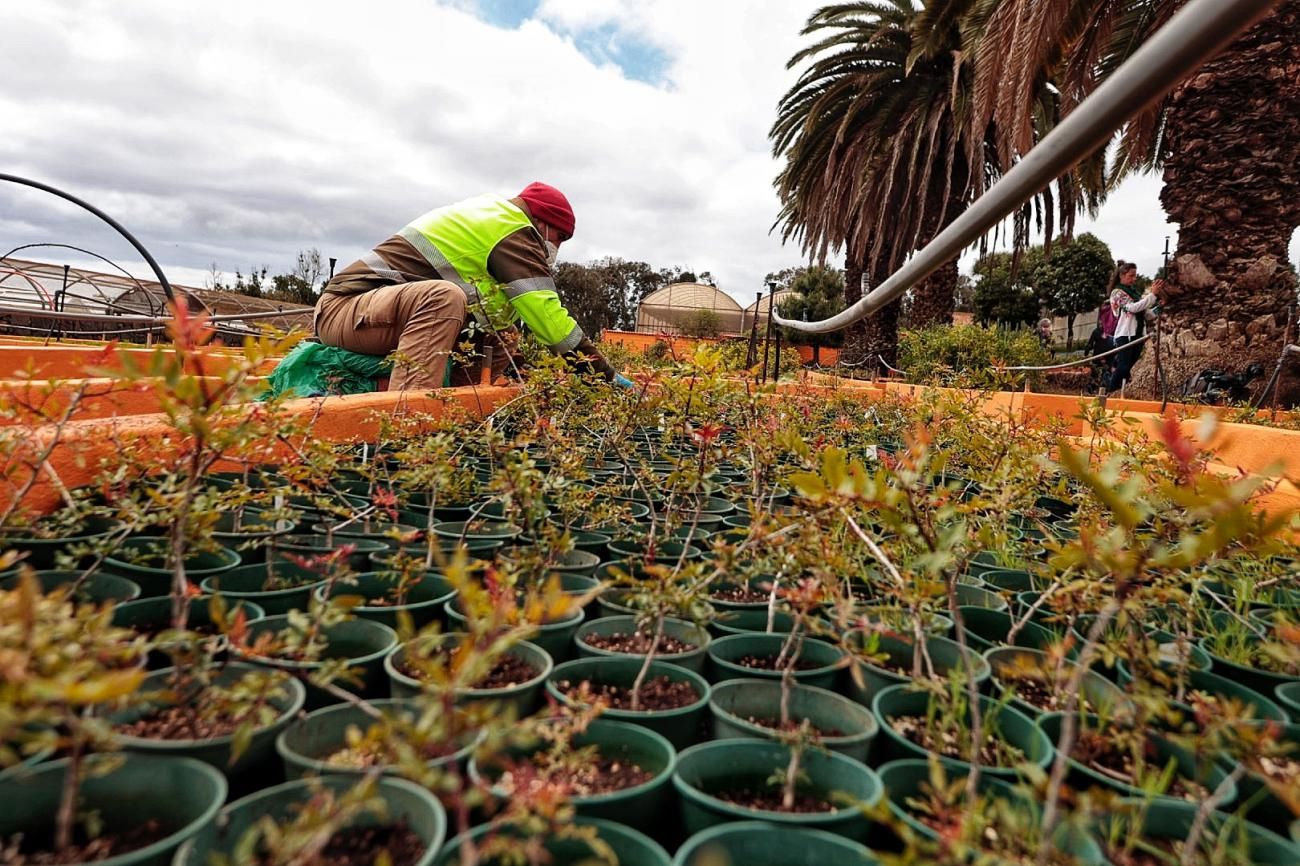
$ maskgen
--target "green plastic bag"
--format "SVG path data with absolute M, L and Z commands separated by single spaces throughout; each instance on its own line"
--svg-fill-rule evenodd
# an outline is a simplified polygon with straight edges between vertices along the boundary
M 269 378 L 269 391 L 260 398 L 264 400 L 283 394 L 298 397 L 308 397 L 376 392 L 379 378 L 388 374 L 393 366 L 382 357 L 362 354 L 316 342 L 302 342 L 277 364 Z

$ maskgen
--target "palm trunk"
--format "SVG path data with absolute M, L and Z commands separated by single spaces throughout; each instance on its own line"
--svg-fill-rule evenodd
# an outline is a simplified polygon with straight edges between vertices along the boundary
M 1255 361 L 1271 372 L 1282 348 L 1288 308 L 1296 299 L 1297 278 L 1287 262 L 1288 244 L 1300 220 L 1300 0 L 1285 0 L 1274 12 L 1172 93 L 1168 104 L 1162 201 L 1171 221 L 1180 225 L 1173 286 L 1162 317 L 1162 365 L 1174 397 L 1188 378 L 1207 366 L 1234 372 Z M 1147 350 L 1135 372 L 1133 386 L 1149 394 L 1154 390 L 1154 351 Z M 1281 398 L 1288 403 L 1300 399 L 1300 376 L 1293 361 L 1281 384 Z
M 951 325 L 953 320 L 955 290 L 959 276 L 958 261 L 954 258 L 939 269 L 916 288 L 912 303 L 909 328 L 920 329 L 940 325 Z
M 861 321 L 848 327 L 844 333 L 843 348 L 841 352 L 841 360 L 848 364 L 857 365 L 865 365 L 869 357 L 867 352 L 865 326 Z M 845 272 L 845 296 L 846 307 L 851 306 L 862 298 L 863 267 L 860 259 L 851 250 L 846 257 Z M 867 369 L 872 369 L 871 365 L 867 365 Z
M 898 325 L 901 307 L 901 299 L 891 303 L 866 319 L 865 348 L 865 355 L 870 365 L 880 368 L 881 360 L 890 365 L 896 367 L 898 354 Z M 870 288 L 874 288 L 882 283 L 889 275 L 889 271 L 881 263 L 870 277 Z

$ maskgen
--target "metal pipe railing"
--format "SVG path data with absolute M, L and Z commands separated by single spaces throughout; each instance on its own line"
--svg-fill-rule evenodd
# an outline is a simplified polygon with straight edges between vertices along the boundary
M 881 309 L 944 265 L 1096 149 L 1105 145 L 1124 122 L 1163 96 L 1179 82 L 1270 11 L 1280 0 L 1192 0 L 990 189 L 891 276 L 854 305 L 829 319 L 813 322 L 788 320 L 771 311 L 777 323 L 800 331 L 822 333 L 842 329 Z
M 53 319 L 101 323 L 164 325 L 170 321 L 170 317 L 124 314 L 120 315 L 110 314 L 56 311 L 30 306 L 20 306 L 0 305 L 0 316 L 11 315 L 22 315 L 30 318 Z M 208 323 L 217 323 L 309 315 L 314 311 L 313 307 L 303 307 L 288 310 L 214 315 L 208 317 Z

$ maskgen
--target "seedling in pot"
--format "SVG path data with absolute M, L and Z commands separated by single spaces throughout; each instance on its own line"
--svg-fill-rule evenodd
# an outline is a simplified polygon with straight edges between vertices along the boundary
M 577 603 L 560 588 L 558 579 L 530 587 L 521 596 L 503 585 L 503 577 L 494 569 L 488 569 L 480 580 L 462 549 L 452 556 L 444 572 L 448 580 L 457 591 L 464 617 L 461 634 L 441 635 L 436 623 L 428 626 L 406 644 L 404 655 L 405 672 L 421 681 L 425 689 L 437 695 L 449 712 L 462 694 L 472 690 L 511 684 L 489 682 L 505 672 L 501 667 L 512 660 L 509 650 L 535 633 L 535 625 L 528 617 L 564 616 Z M 410 635 L 409 625 L 403 625 L 400 631 L 404 639 Z
M 1089 861 L 1057 845 L 1051 845 L 1044 860 L 1038 857 L 1042 836 L 1040 813 L 1033 805 L 1034 793 L 1031 786 L 1017 787 L 999 785 L 992 790 L 982 790 L 971 799 L 964 775 L 949 780 L 940 762 L 930 760 L 928 780 L 920 783 L 919 795 L 905 798 L 904 807 L 911 816 L 937 834 L 937 840 L 932 841 L 916 834 L 913 828 L 891 816 L 887 821 L 904 840 L 907 847 L 906 862 L 925 862 L 940 866 L 959 866 L 966 863 L 996 862 L 1000 866 L 1032 866 L 1041 862 L 1047 866 L 1082 866 Z M 1072 817 L 1078 825 L 1072 831 L 1084 840 L 1090 838 L 1086 809 Z
M 778 771 L 768 780 L 769 784 L 779 785 L 781 790 L 781 811 L 791 812 L 795 810 L 798 785 L 802 782 L 806 785 L 809 780 L 806 773 L 800 768 L 805 751 L 809 748 L 820 745 L 820 740 L 810 721 L 805 718 L 792 730 L 786 729 L 790 723 L 786 702 L 783 696 L 783 711 L 782 728 L 777 734 L 777 738 L 789 751 L 790 758 L 786 767 Z
M 209 601 L 209 612 L 216 633 L 211 636 L 166 630 L 153 639 L 159 651 L 171 657 L 172 667 L 160 689 L 133 694 L 118 710 L 141 706 L 145 711 L 115 725 L 115 733 L 144 739 L 167 740 L 200 740 L 231 736 L 230 765 L 238 763 L 257 730 L 273 722 L 281 714 L 274 701 L 287 699 L 289 674 L 283 670 L 251 669 L 232 679 L 223 676 L 227 666 L 226 649 L 228 644 L 243 645 L 247 639 L 246 611 L 241 607 L 232 615 L 219 594 Z
M 210 855 L 210 866 L 297 866 L 308 863 L 351 863 L 368 862 L 380 866 L 413 866 L 425 853 L 425 844 L 404 822 L 388 823 L 386 804 L 376 791 L 376 775 L 371 775 L 340 793 L 330 787 L 319 786 L 307 801 L 297 805 L 291 818 L 278 821 L 267 814 L 261 817 L 238 839 L 233 856 L 215 852 Z
M 56 862 L 78 862 L 95 857 L 93 852 L 107 850 L 116 853 L 145 845 L 159 838 L 138 838 L 113 828 L 110 838 L 94 816 L 79 813 L 79 792 L 87 770 L 86 753 L 112 751 L 115 745 L 111 730 L 98 715 L 99 710 L 135 699 L 145 673 L 143 667 L 147 644 L 128 629 L 111 626 L 111 608 L 72 603 L 63 591 L 43 595 L 34 576 L 25 572 L 14 590 L 0 590 L 0 658 L 6 659 L 0 689 L 0 769 L 47 748 L 59 748 L 69 758 L 49 852 Z M 96 761 L 90 770 L 101 775 L 116 768 L 113 761 Z M 22 848 L 21 840 L 0 840 L 0 850 Z
M 897 732 L 928 752 L 971 764 L 1008 768 L 1017 767 L 1027 763 L 1027 757 L 1023 751 L 1000 736 L 996 729 L 996 716 L 1005 705 L 1006 698 L 996 704 L 987 721 L 985 735 L 977 737 L 973 726 L 968 695 L 962 678 L 955 676 L 947 684 L 928 680 L 917 684 L 925 688 L 928 698 L 925 716 L 894 716 L 884 720 Z
M 677 572 L 663 565 L 649 564 L 636 579 L 621 572 L 614 585 L 628 585 L 633 588 L 627 602 L 637 610 L 635 638 L 645 645 L 643 663 L 631 688 L 629 709 L 635 711 L 642 709 L 642 693 L 654 660 L 665 642 L 665 622 L 670 617 L 684 619 L 698 626 L 706 624 L 711 618 L 712 610 L 708 603 L 709 579 L 702 564 L 695 563 Z
M 556 786 L 569 796 L 592 796 L 621 790 L 643 784 L 651 780 L 654 775 L 628 759 L 604 755 L 597 744 L 578 746 L 576 740 L 605 709 L 604 702 L 585 694 L 576 705 L 578 709 L 559 705 L 526 721 L 515 742 L 527 748 L 540 744 L 525 757 L 501 761 L 502 772 L 495 778 L 494 787 L 503 789 L 509 797 L 525 787 L 533 792 L 545 786 Z

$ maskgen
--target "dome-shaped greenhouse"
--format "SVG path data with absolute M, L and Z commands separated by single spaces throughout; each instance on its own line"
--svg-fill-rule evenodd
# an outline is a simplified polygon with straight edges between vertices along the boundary
M 743 332 L 743 311 L 739 303 L 729 295 L 716 287 L 699 283 L 687 282 L 668 285 L 648 295 L 639 306 L 636 325 L 636 331 L 678 334 L 691 330 L 691 325 L 712 313 L 716 317 L 718 332 L 726 334 L 738 334 Z

